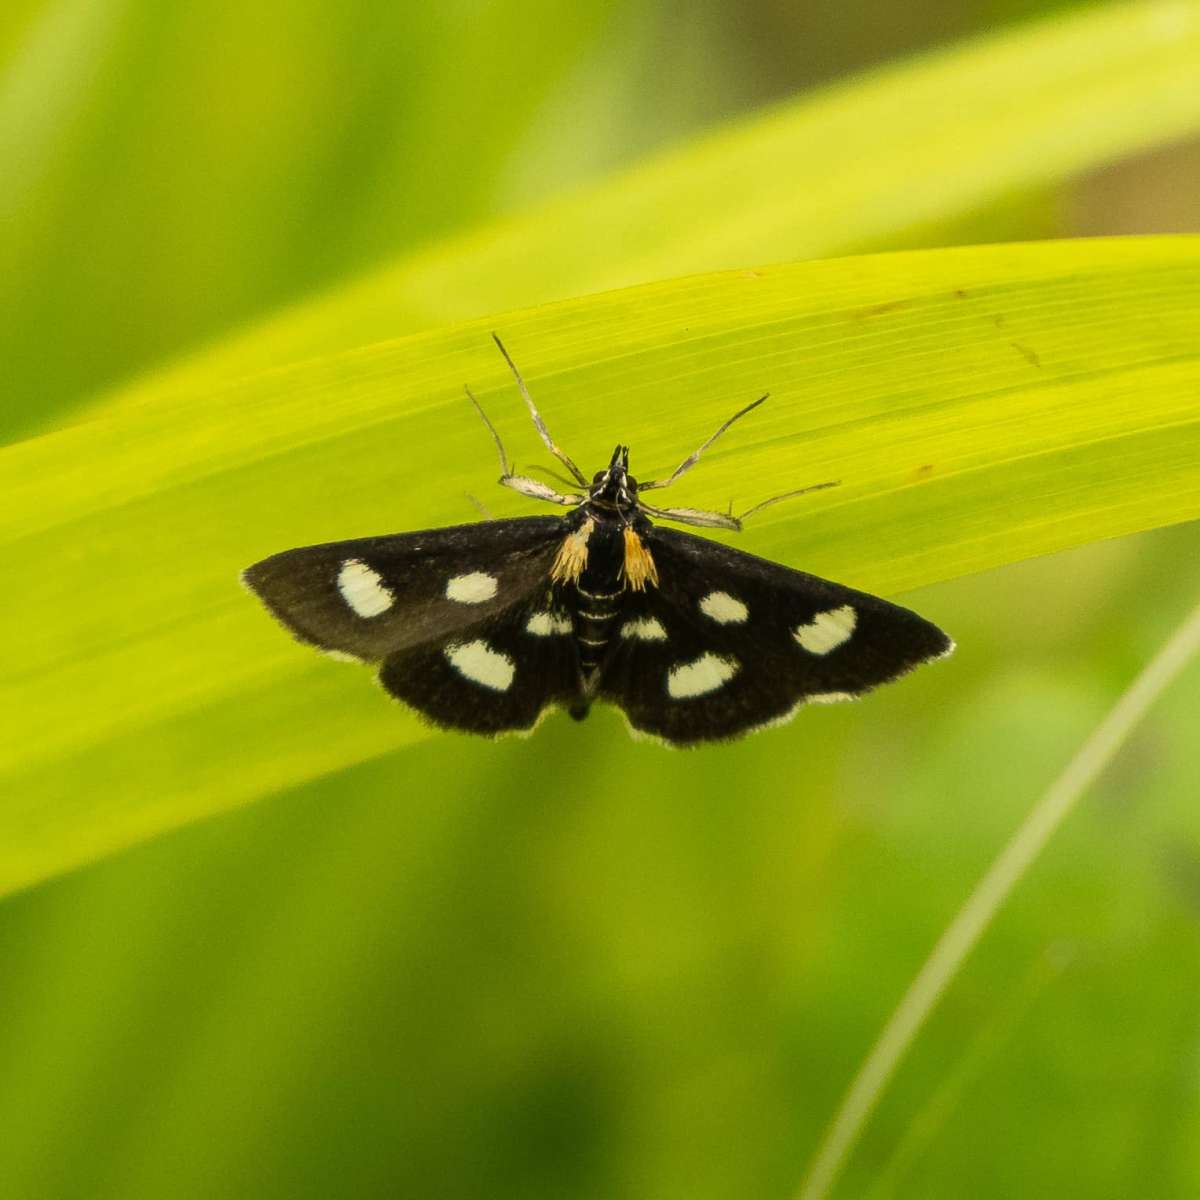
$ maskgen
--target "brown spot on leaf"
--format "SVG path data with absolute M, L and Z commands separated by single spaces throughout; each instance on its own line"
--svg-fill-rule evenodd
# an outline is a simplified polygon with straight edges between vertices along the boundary
M 1010 343 L 1030 364 L 1041 369 L 1042 364 L 1040 358 L 1034 350 L 1015 341 Z
M 899 298 L 894 300 L 880 303 L 855 311 L 854 316 L 859 319 L 866 319 L 910 306 L 914 301 L 910 298 Z

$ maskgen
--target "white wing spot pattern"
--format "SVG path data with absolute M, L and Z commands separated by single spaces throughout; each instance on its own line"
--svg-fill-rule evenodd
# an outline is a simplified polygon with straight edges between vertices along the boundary
M 530 616 L 525 627 L 527 632 L 535 636 L 544 637 L 555 635 L 568 634 L 572 632 L 572 624 L 569 618 L 563 614 L 541 611 Z
M 348 559 L 342 563 L 337 579 L 337 586 L 344 600 L 354 613 L 363 618 L 372 618 L 389 610 L 394 602 L 394 595 L 384 584 L 381 576 L 363 561 L 358 559 Z
M 636 619 L 625 622 L 620 631 L 622 637 L 646 641 L 667 641 L 667 630 L 655 617 L 641 617 Z
M 702 696 L 717 690 L 737 673 L 739 665 L 736 659 L 705 653 L 694 661 L 670 669 L 667 678 L 667 689 L 670 696 L 676 699 L 686 699 Z
M 515 667 L 511 658 L 493 648 L 483 639 L 448 644 L 443 651 L 449 663 L 466 679 L 496 692 L 505 692 L 511 686 L 515 673 Z
M 445 593 L 448 599 L 465 604 L 474 604 L 483 603 L 493 598 L 497 594 L 498 582 L 494 576 L 481 572 L 474 572 L 452 577 L 447 583 Z
M 700 612 L 719 624 L 737 624 L 745 622 L 748 616 L 748 609 L 744 603 L 725 591 L 714 591 L 705 596 L 699 603 Z
M 810 623 L 798 626 L 794 631 L 794 637 L 801 647 L 812 654 L 825 655 L 848 641 L 855 630 L 857 618 L 854 608 L 848 604 L 837 608 L 818 613 Z

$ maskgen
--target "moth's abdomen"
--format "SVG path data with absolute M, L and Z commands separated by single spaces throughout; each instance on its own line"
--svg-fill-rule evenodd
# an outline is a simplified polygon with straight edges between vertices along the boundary
M 569 599 L 585 692 L 590 692 L 592 683 L 604 660 L 626 597 L 626 582 L 623 577 L 624 549 L 621 526 L 616 521 L 600 519 L 589 522 L 588 552 L 585 567 L 569 589 Z
M 574 622 L 574 636 L 579 649 L 580 666 L 585 679 L 596 671 L 602 662 L 613 633 L 623 595 L 624 588 L 615 588 L 610 591 L 592 591 L 578 585 L 575 589 L 576 595 L 576 606 L 573 614 Z

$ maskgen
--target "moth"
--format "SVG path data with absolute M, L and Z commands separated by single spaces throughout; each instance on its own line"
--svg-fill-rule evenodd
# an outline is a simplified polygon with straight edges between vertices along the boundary
M 438 726 L 487 736 L 529 732 L 556 706 L 581 720 L 598 699 L 620 707 L 632 732 L 679 746 L 730 739 L 788 720 L 802 705 L 852 699 L 954 649 L 951 640 L 936 626 L 904 607 L 652 521 L 737 531 L 750 513 L 831 482 L 770 498 L 739 516 L 688 508 L 654 507 L 644 497 L 677 482 L 731 425 L 766 400 L 766 395 L 739 411 L 666 477 L 641 484 L 629 473 L 629 447 L 617 444 L 607 467 L 589 480 L 553 440 L 512 358 L 494 333 L 544 445 L 570 475 L 568 492 L 514 471 L 498 434 L 470 390 L 465 389 L 495 441 L 501 464 L 500 484 L 525 496 L 572 509 L 564 516 L 532 516 L 327 543 L 280 552 L 247 568 L 243 581 L 299 640 L 338 657 L 378 664 L 382 687 Z

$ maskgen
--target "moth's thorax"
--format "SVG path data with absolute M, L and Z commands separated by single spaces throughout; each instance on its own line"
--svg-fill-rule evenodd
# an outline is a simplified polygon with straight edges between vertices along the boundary
M 578 585 L 587 590 L 604 592 L 623 591 L 626 584 L 623 577 L 624 559 L 624 521 L 601 510 L 589 516 L 592 525 L 587 538 L 588 550 L 586 562 L 576 581 Z

